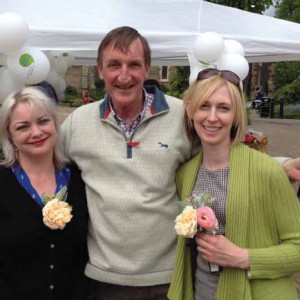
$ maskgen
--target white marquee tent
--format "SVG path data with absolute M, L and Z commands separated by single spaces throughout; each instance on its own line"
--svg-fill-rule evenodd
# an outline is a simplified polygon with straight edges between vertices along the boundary
M 55 54 L 63 52 L 72 53 L 75 58 L 75 64 L 84 65 L 95 65 L 98 45 L 100 41 L 107 32 L 113 28 L 125 25 L 136 27 L 148 40 L 152 50 L 152 65 L 188 65 L 187 53 L 191 51 L 194 41 L 200 32 L 213 31 L 218 33 L 225 39 L 235 39 L 243 45 L 246 59 L 250 62 L 268 62 L 290 60 L 300 60 L 300 24 L 285 21 L 266 16 L 246 12 L 236 9 L 213 4 L 200 0 L 77 0 L 51 0 L 47 1 L 35 0 L 0 0 L 0 13 L 14 12 L 20 15 L 29 25 L 30 33 L 26 46 L 39 48 L 41 50 L 50 50 Z

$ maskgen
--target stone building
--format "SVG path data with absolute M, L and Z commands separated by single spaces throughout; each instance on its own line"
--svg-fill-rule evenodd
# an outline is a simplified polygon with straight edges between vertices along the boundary
M 273 97 L 274 93 L 274 74 L 272 66 L 272 63 L 250 63 L 249 66 L 249 73 L 244 82 L 244 90 L 247 96 L 251 98 L 255 95 L 255 89 L 258 85 L 262 90 L 265 96 Z M 65 76 L 66 85 L 74 87 L 79 93 L 84 89 L 93 90 L 96 88 L 95 84 L 99 79 L 97 70 L 96 66 L 71 66 L 68 70 Z M 164 85 L 169 88 L 170 79 L 173 73 L 173 67 L 163 66 L 153 66 L 150 71 L 149 75 L 149 79 L 154 79 L 158 81 L 160 85 Z
M 90 90 L 94 90 L 96 88 L 95 86 L 95 82 L 98 78 L 97 70 L 96 67 L 92 66 L 71 66 L 67 71 L 65 76 L 66 86 L 71 86 L 75 88 L 79 92 L 86 89 Z
M 65 76 L 66 86 L 71 86 L 75 88 L 79 93 L 83 90 L 87 89 L 89 90 L 93 90 L 96 88 L 95 84 L 99 79 L 98 72 L 96 66 L 73 66 L 68 69 Z M 169 79 L 171 71 L 171 68 L 166 66 L 153 66 L 150 71 L 149 75 L 149 79 L 154 79 L 158 81 L 160 85 L 164 85 L 169 86 Z
M 255 94 L 255 89 L 257 86 L 260 87 L 263 92 L 265 96 L 272 97 L 274 96 L 274 85 L 275 77 L 272 63 L 251 63 L 249 66 L 249 73 L 245 81 L 245 86 L 246 94 L 250 96 L 252 98 Z

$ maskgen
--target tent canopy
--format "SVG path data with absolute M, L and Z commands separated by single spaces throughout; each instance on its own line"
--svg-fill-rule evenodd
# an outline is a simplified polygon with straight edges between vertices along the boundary
M 59 0 L 47 1 L 47 6 L 42 0 L 1 0 L 0 14 L 6 12 L 16 12 L 29 24 L 30 33 L 26 46 L 39 48 L 41 50 L 50 50 L 54 55 L 64 52 L 70 53 L 74 56 L 76 65 L 95 65 L 96 61 L 98 45 L 107 32 L 116 27 L 125 25 L 134 27 L 149 41 L 152 52 L 152 65 L 188 65 L 187 53 L 191 51 L 195 40 L 200 32 L 213 31 L 218 33 L 225 39 L 235 39 L 243 45 L 247 62 L 268 62 L 292 60 L 300 60 L 300 24 L 295 23 L 219 5 L 213 4 L 199 0 L 89 0 L 82 1 L 76 0 L 63 1 Z

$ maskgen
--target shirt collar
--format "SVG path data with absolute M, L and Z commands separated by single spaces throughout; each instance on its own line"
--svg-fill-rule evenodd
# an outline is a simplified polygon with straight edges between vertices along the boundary
M 154 95 L 150 93 L 148 93 L 143 87 L 143 98 L 144 104 L 143 109 L 137 116 L 133 118 L 132 122 L 133 122 L 138 118 L 140 117 L 142 120 L 145 115 L 147 110 L 151 105 L 154 99 Z M 111 97 L 109 97 L 109 105 L 111 112 L 118 122 L 124 122 L 124 121 L 116 112 L 113 107 Z

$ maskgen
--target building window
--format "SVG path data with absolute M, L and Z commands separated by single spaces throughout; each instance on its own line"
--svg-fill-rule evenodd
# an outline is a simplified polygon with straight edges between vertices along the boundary
M 161 68 L 160 77 L 160 81 L 163 82 L 168 82 L 168 66 L 162 66 Z

